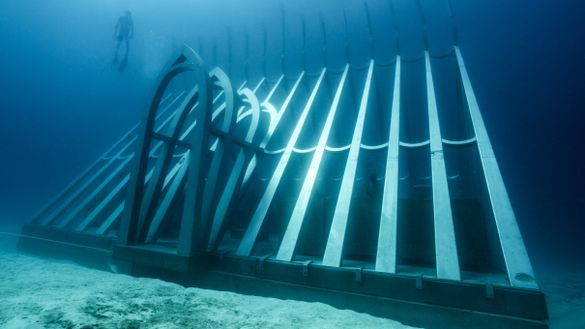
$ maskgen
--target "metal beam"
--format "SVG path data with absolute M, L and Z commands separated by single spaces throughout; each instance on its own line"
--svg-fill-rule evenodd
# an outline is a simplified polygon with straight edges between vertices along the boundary
M 76 231 L 82 231 L 95 220 L 95 217 L 113 200 L 117 194 L 121 192 L 128 182 L 130 178 L 130 174 L 127 174 L 108 194 L 88 216 L 76 227 Z M 175 165 L 166 176 L 162 187 L 165 188 L 169 182 L 179 170 L 183 159 L 181 159 L 178 164 Z M 187 128 L 183 133 L 180 138 L 181 141 L 187 136 L 194 127 L 196 122 L 195 122 Z M 170 115 L 160 126 L 159 129 L 163 129 L 176 113 L 176 112 Z M 150 152 L 153 154 L 164 144 L 161 141 L 154 146 Z M 145 179 L 145 185 L 150 179 L 155 171 L 151 168 Z M 165 199 L 170 196 L 165 195 Z M 216 97 L 215 101 L 220 97 Z M 160 212 L 159 208 L 156 212 Z M 187 156 L 186 153 L 183 157 Z M 124 201 L 121 202 L 123 205 Z
M 96 231 L 97 234 L 104 234 L 113 224 L 122 212 L 124 210 L 125 200 L 122 200 L 115 209 L 106 219 L 102 224 Z M 110 192 L 110 193 L 104 200 L 97 208 L 103 205 L 103 207 L 112 200 L 115 194 L 119 192 L 118 188 L 123 188 L 127 184 L 131 177 L 129 173 L 120 183 L 115 189 Z M 149 182 L 153 175 L 154 169 L 151 169 L 146 176 L 144 182 L 145 186 Z M 175 176 L 172 170 L 167 176 L 165 180 L 165 186 L 171 175 Z M 159 144 L 152 149 L 154 151 L 162 144 Z
M 509 280 L 511 285 L 517 287 L 537 289 L 537 284 L 534 278 L 534 274 L 506 189 L 481 114 L 459 47 L 454 46 L 461 79 L 471 120 L 475 134 L 481 163 L 493 214 L 497 229 Z
M 425 63 L 429 128 L 432 186 L 435 245 L 437 277 L 454 280 L 461 280 L 457 250 L 454 229 L 450 198 L 440 127 L 429 53 L 425 50 Z
M 85 197 L 81 203 L 80 203 L 59 222 L 58 221 L 57 227 L 61 229 L 65 228 L 77 215 L 96 198 L 98 194 L 102 192 L 110 182 L 112 182 L 114 178 L 120 174 L 124 168 L 128 165 L 132 158 L 128 157 L 120 164 L 101 182 L 99 186 L 92 191 L 89 195 Z
M 393 96 L 391 112 L 391 119 L 389 131 L 389 137 L 382 204 L 375 270 L 383 272 L 396 273 L 397 244 L 398 198 L 400 142 L 401 81 L 401 58 L 397 55 L 396 62 Z
M 255 243 L 269 208 L 293 151 L 295 145 L 298 139 L 320 87 L 327 69 L 323 68 L 298 121 L 292 133 L 286 148 L 281 157 L 258 205 L 252 217 L 251 221 L 237 250 L 237 255 L 250 255 Z
M 225 216 L 227 212 L 233 196 L 237 187 L 240 185 L 242 177 L 241 173 L 245 164 L 250 157 L 249 152 L 241 148 L 239 151 L 221 196 L 215 208 L 215 211 L 209 238 L 209 245 L 213 248 L 217 241 L 216 241 L 224 222 Z M 245 89 L 239 93 L 241 95 L 245 95 L 248 102 L 250 103 L 252 119 L 244 140 L 249 143 L 252 143 L 254 137 L 258 127 L 260 116 L 260 105 L 254 93 L 250 89 Z M 237 119 L 243 118 L 243 115 Z M 240 109 L 244 109 L 243 105 Z
M 100 177 L 109 170 L 110 166 L 127 150 L 128 150 L 137 139 L 137 136 L 132 136 L 123 146 L 118 152 L 109 158 L 107 162 L 101 167 L 87 180 L 71 194 L 67 197 L 66 201 L 63 201 L 42 223 L 42 225 L 48 225 L 55 220 L 58 215 L 62 213 L 64 209 L 72 206 L 74 201 L 93 183 Z M 184 95 L 184 92 L 180 92 L 163 110 L 158 113 L 155 120 L 157 120 L 172 107 L 180 97 Z M 130 134 L 136 131 L 139 125 L 137 125 L 128 133 L 122 137 L 116 146 L 125 139 L 130 136 Z M 161 130 L 167 123 L 174 114 L 173 112 L 160 126 Z M 119 166 L 114 169 L 114 171 L 118 171 L 123 168 Z M 103 155 L 110 153 L 114 148 L 114 147 L 109 150 Z M 70 219 L 66 219 L 67 223 L 65 225 L 69 223 Z M 91 192 L 96 194 L 95 190 Z M 168 100 L 168 97 L 163 98 Z
M 52 221 L 73 199 L 67 198 L 65 202 L 63 199 L 68 195 L 82 192 L 83 188 L 73 189 L 78 185 L 91 173 L 99 170 L 98 167 L 103 161 L 112 159 L 107 156 L 120 146 L 129 144 L 135 140 L 135 134 L 140 124 L 136 124 L 105 152 L 91 165 L 86 169 L 62 190 L 62 192 L 48 202 L 33 218 L 33 222 L 40 221 L 47 212 L 57 205 L 61 208 L 57 213 L 53 212 L 42 221 L 42 225 L 46 225 Z M 181 92 L 171 103 L 166 106 L 159 116 L 168 110 L 183 93 Z M 176 92 L 167 94 L 161 101 L 161 105 L 173 96 Z M 125 141 L 130 138 L 130 141 Z M 91 176 L 95 179 L 94 175 Z M 86 187 L 88 185 L 82 185 Z
M 298 89 L 300 84 L 305 76 L 305 72 L 303 71 L 296 80 L 293 86 L 284 101 L 280 109 L 277 113 L 276 117 L 270 122 L 267 133 L 262 140 L 259 145 L 260 148 L 264 148 L 267 146 L 271 139 L 282 118 L 288 109 L 291 102 Z M 255 154 L 250 161 L 245 174 L 242 184 L 246 185 L 257 164 L 257 155 Z M 283 73 L 261 105 L 265 107 L 268 105 L 271 98 L 283 80 L 285 76 Z
M 192 146 L 190 153 L 190 158 L 195 160 L 188 162 L 186 185 L 182 210 L 177 253 L 182 256 L 189 256 L 194 252 L 201 248 L 202 237 L 206 228 L 202 226 L 202 219 L 197 210 L 197 201 L 199 197 L 199 184 L 203 179 L 201 169 L 201 160 L 208 149 L 209 134 L 206 130 L 211 124 L 211 112 L 213 108 L 212 91 L 211 82 L 200 57 L 195 52 L 189 52 L 188 54 L 195 65 L 194 70 L 199 88 L 199 98 L 200 108 L 195 114 L 195 121 L 201 123 L 195 127 L 194 131 L 185 138 Z
M 124 209 L 125 204 L 124 200 L 123 202 L 119 204 L 116 208 L 106 219 L 100 226 L 96 231 L 96 234 L 104 234 L 110 229 L 113 224 L 121 215 Z
M 72 206 L 74 201 L 79 197 L 80 197 L 85 190 L 108 170 L 116 161 L 118 156 L 128 149 L 136 139 L 134 136 L 126 145 L 111 158 L 107 161 L 105 165 L 100 168 L 86 181 L 77 189 L 64 201 L 48 216 L 41 223 L 41 225 L 46 226 L 52 223 L 56 218 L 60 214 L 66 209 Z
M 180 138 L 181 130 L 187 121 L 191 111 L 197 105 L 200 92 L 198 86 L 194 86 L 189 92 L 168 127 L 168 131 L 166 135 L 171 137 L 169 141 L 164 141 L 161 145 L 161 153 L 154 166 L 153 177 L 151 181 L 145 188 L 144 196 L 141 201 L 140 210 L 137 225 L 137 238 L 139 241 L 144 239 L 147 228 L 157 205 L 160 200 L 163 183 L 170 165 L 173 154 Z M 153 133 L 149 131 L 145 137 L 152 141 L 155 137 Z M 206 109 L 199 106 L 199 111 Z
M 321 162 L 339 105 L 342 93 L 344 89 L 349 67 L 347 63 L 339 82 L 334 98 L 324 125 L 315 151 L 298 198 L 291 216 L 277 255 L 276 259 L 290 261 L 294 257 L 294 253 L 300 232 L 306 213 Z
M 163 188 L 170 184 L 159 205 L 155 212 L 146 236 L 145 242 L 148 243 L 153 242 L 158 232 L 160 226 L 171 204 L 175 199 L 180 186 L 183 184 L 190 157 L 189 156 L 189 152 L 187 152 L 172 169 L 167 176 L 163 185 Z
M 219 172 L 223 160 L 226 143 L 218 138 L 207 175 L 207 179 L 203 191 L 201 207 L 201 220 L 206 222 L 209 218 L 212 210 L 212 204 L 217 188 L 216 184 L 219 176 Z M 236 124 L 238 108 L 236 110 L 236 90 L 234 90 L 228 77 L 224 72 L 217 68 L 209 74 L 216 80 L 215 86 L 225 91 L 224 102 L 222 106 L 225 106 L 223 120 L 218 128 L 221 132 L 228 134 L 233 131 Z
M 82 222 L 74 229 L 77 231 L 82 231 L 86 229 L 92 222 L 96 220 L 96 218 L 111 201 L 119 194 L 129 181 L 130 175 L 128 174 L 122 179 L 118 183 L 98 205 L 93 210 L 90 214 L 86 216 Z
M 336 205 L 325 251 L 322 264 L 330 266 L 340 267 L 347 226 L 357 167 L 366 115 L 369 102 L 369 97 L 373 78 L 374 60 L 370 60 L 370 62 L 364 87 L 351 145 L 345 167 L 339 194 Z
M 203 67 L 203 63 L 200 57 L 188 46 L 183 46 L 180 55 L 168 63 L 159 78 L 159 84 L 155 91 L 149 108 L 142 123 L 139 136 L 143 137 L 138 142 L 137 151 L 131 173 L 129 185 L 127 192 L 124 212 L 118 235 L 118 243 L 123 244 L 139 242 L 143 236 L 143 229 L 145 217 L 141 216 L 142 212 L 141 205 L 157 199 L 149 196 L 149 191 L 145 190 L 144 181 L 150 157 L 150 151 L 153 141 L 151 133 L 155 131 L 155 116 L 160 106 L 159 100 L 173 79 L 180 73 L 190 71 L 195 73 L 195 84 L 177 111 L 173 123 L 173 137 L 174 141 L 185 120 L 197 102 L 207 111 L 210 106 L 211 95 L 208 89 L 208 74 Z M 155 178 L 151 184 L 160 184 L 159 174 L 154 174 Z M 165 162 L 162 166 L 156 165 L 154 169 L 164 172 Z M 161 152 L 164 158 L 168 160 L 169 152 Z M 199 140 L 194 140 L 190 145 L 196 144 Z M 170 151 L 175 151 L 173 146 Z M 200 114 L 201 110 L 196 112 Z

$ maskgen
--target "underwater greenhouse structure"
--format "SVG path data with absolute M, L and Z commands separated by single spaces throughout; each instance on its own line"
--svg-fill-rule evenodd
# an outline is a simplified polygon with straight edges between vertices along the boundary
M 475 328 L 547 328 L 547 311 L 543 293 L 539 289 L 490 141 L 473 88 L 473 72 L 468 72 L 448 6 L 445 15 L 451 35 L 450 44 L 439 47 L 431 27 L 434 23 L 420 6 L 417 19 L 420 36 L 404 35 L 396 22 L 384 36 L 373 32 L 372 11 L 365 2 L 362 14 L 370 32 L 358 46 L 347 36 L 343 47 L 329 46 L 330 23 L 321 15 L 311 22 L 302 15 L 292 20 L 302 32 L 298 45 L 287 44 L 288 30 L 293 24 L 283 9 L 280 27 L 262 26 L 263 34 L 236 39 L 230 30 L 224 43 L 186 45 L 168 63 L 161 75 L 144 118 L 62 191 L 24 229 L 18 247 L 31 252 L 69 257 L 90 265 L 139 276 L 151 276 L 196 286 L 283 298 L 319 301 L 431 328 L 443 328 L 445 322 Z M 417 36 L 421 47 L 416 56 L 402 52 L 402 44 Z M 251 38 L 260 39 L 262 56 L 251 56 Z M 391 22 L 398 21 L 391 2 L 385 14 Z M 380 51 L 379 44 L 391 45 L 392 53 Z M 274 29 L 281 35 L 277 43 L 269 37 Z M 350 12 L 344 12 L 345 29 L 349 28 Z

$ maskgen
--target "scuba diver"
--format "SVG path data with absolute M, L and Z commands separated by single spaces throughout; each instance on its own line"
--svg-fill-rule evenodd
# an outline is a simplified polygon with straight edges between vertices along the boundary
M 133 39 L 134 32 L 134 28 L 131 11 L 127 10 L 124 15 L 120 16 L 115 27 L 113 38 L 117 42 L 115 55 L 113 60 L 113 64 L 118 66 L 118 71 L 123 71 L 125 68 L 127 63 L 129 52 L 129 48 L 130 40 Z M 119 58 L 119 54 L 122 44 L 126 45 L 124 55 L 120 61 Z

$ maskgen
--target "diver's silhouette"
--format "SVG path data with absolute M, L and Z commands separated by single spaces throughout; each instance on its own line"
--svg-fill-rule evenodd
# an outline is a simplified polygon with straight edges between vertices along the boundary
M 130 40 L 133 39 L 134 31 L 134 27 L 131 12 L 127 10 L 124 15 L 120 16 L 115 27 L 113 38 L 117 42 L 116 47 L 115 55 L 113 60 L 113 64 L 118 65 L 118 70 L 122 72 L 125 68 L 128 60 Z M 119 54 L 122 44 L 126 45 L 125 46 L 125 51 L 123 56 L 121 60 L 119 60 Z

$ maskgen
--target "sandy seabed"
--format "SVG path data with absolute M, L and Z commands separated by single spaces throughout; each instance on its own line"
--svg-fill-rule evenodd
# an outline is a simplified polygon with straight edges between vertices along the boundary
M 0 328 L 5 329 L 67 328 L 71 329 L 148 328 L 309 328 L 414 328 L 394 321 L 348 310 L 340 310 L 321 303 L 313 303 L 243 295 L 235 293 L 185 287 L 156 279 L 141 278 L 95 270 L 78 265 L 72 262 L 42 258 L 0 248 Z M 540 287 L 546 294 L 549 311 L 551 329 L 585 329 L 585 272 L 551 271 L 539 272 Z
M 45 259 L 17 253 L 0 251 L 0 328 L 69 328 L 73 329 L 108 328 L 306 328 L 412 328 L 391 320 L 379 318 L 348 310 L 340 310 L 324 304 L 294 301 L 243 295 L 234 293 L 185 287 L 155 279 L 138 278 L 90 269 L 69 262 Z

